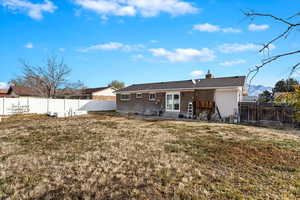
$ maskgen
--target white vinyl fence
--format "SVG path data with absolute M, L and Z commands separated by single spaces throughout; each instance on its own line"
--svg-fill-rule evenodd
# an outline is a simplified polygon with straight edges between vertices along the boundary
M 54 114 L 58 116 L 63 116 L 63 117 L 76 115 L 85 114 L 89 111 L 108 111 L 116 109 L 116 101 L 88 100 L 63 99 L 52 99 L 40 98 L 22 97 L 20 98 L 0 98 L 0 115 L 26 114 Z

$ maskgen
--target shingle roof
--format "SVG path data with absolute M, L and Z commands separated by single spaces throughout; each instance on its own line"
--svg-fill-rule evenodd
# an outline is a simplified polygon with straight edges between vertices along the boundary
M 232 77 L 213 78 L 207 79 L 196 79 L 194 85 L 193 80 L 176 81 L 166 82 L 151 83 L 141 84 L 135 84 L 125 88 L 119 90 L 116 92 L 127 92 L 133 91 L 154 90 L 158 90 L 179 89 L 188 89 L 195 88 L 193 89 L 202 88 L 210 88 L 231 87 L 235 87 L 244 86 L 245 84 L 246 77 L 244 76 L 236 76 Z
M 28 87 L 18 86 L 11 86 L 11 88 L 12 92 L 18 96 L 31 96 L 40 97 L 42 96 L 36 89 Z

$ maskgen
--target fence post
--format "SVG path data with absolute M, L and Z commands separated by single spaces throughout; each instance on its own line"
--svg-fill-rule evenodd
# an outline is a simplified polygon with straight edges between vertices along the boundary
M 79 110 L 80 106 L 80 101 L 78 97 L 78 106 L 77 110 Z
M 30 113 L 30 108 L 29 101 L 29 97 L 27 97 L 27 103 L 28 113 Z
M 5 98 L 3 96 L 3 115 L 5 115 Z
M 47 113 L 49 113 L 49 98 L 47 98 Z

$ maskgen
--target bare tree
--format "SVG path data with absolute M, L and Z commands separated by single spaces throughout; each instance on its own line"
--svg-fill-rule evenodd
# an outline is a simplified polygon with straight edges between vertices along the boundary
M 22 75 L 11 81 L 10 82 L 11 84 L 27 86 L 33 88 L 39 92 L 43 96 L 50 98 L 55 98 L 58 88 L 65 86 L 68 82 L 68 77 L 71 73 L 71 69 L 65 64 L 63 59 L 58 59 L 57 56 L 52 56 L 47 58 L 46 64 L 43 66 L 34 66 L 29 64 L 25 61 L 21 61 L 23 68 Z
M 262 17 L 269 18 L 286 26 L 284 30 L 270 40 L 265 43 L 259 51 L 260 52 L 268 51 L 268 55 L 266 58 L 262 59 L 261 63 L 257 65 L 252 69 L 249 70 L 249 72 L 248 76 L 250 84 L 251 84 L 252 79 L 253 80 L 260 70 L 262 68 L 276 60 L 282 59 L 282 58 L 298 54 L 300 54 L 300 50 L 296 50 L 287 52 L 284 52 L 280 54 L 270 56 L 269 54 L 269 50 L 271 46 L 272 45 L 278 41 L 283 39 L 287 39 L 292 32 L 299 31 L 300 25 L 300 12 L 296 13 L 289 17 L 285 18 L 278 17 L 274 15 L 270 14 L 267 14 L 259 13 L 252 11 L 248 11 L 250 12 L 244 12 L 244 15 L 252 20 L 253 20 L 257 17 Z M 293 74 L 300 65 L 300 59 L 298 63 L 297 61 L 291 68 L 290 76 Z

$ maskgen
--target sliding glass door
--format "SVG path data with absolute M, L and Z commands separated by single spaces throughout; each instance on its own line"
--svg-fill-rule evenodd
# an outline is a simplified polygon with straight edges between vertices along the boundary
M 166 111 L 175 112 L 179 112 L 180 110 L 180 92 L 175 92 L 177 93 L 166 93 Z

